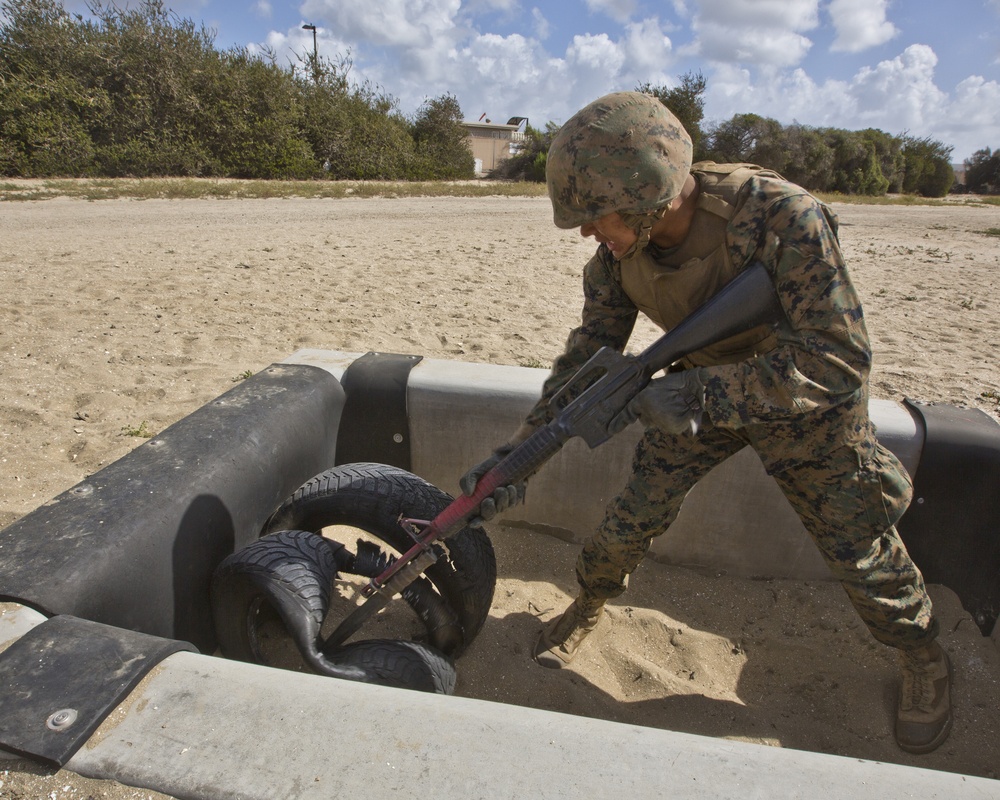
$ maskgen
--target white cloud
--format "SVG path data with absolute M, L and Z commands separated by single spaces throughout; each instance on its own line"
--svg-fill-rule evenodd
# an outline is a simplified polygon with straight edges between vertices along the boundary
M 985 80 L 977 74 L 959 83 L 955 90 L 955 99 L 949 105 L 948 112 L 940 129 L 944 140 L 955 143 L 955 155 L 959 160 L 970 157 L 975 151 L 988 147 L 992 150 L 1000 150 L 1000 82 Z
M 988 147 L 992 150 L 1000 150 L 1000 82 L 986 80 L 980 76 L 972 76 L 960 82 L 956 88 L 953 99 L 940 111 L 940 121 L 935 125 L 933 136 L 943 142 L 954 145 L 953 160 L 959 162 L 971 156 L 974 152 Z
M 759 31 L 744 37 L 735 37 L 731 28 L 710 23 L 699 26 L 699 52 L 704 58 L 721 63 L 738 63 L 789 67 L 799 64 L 806 55 L 812 44 L 809 39 L 792 31 L 777 30 L 765 32 Z
M 534 47 L 531 41 L 520 35 L 505 37 L 494 34 L 485 34 L 475 38 L 468 47 L 456 52 L 464 66 L 473 68 L 472 75 L 501 84 L 522 83 L 535 74 L 535 59 Z
M 272 6 L 269 0 L 258 0 L 254 3 L 253 7 L 255 14 L 260 17 L 266 19 L 270 19 L 272 15 Z
M 672 63 L 672 44 L 670 39 L 664 32 L 659 22 L 655 17 L 631 24 L 626 26 L 624 39 L 620 46 L 625 56 L 625 63 L 624 67 L 627 72 L 640 78 L 644 75 L 651 76 L 641 80 L 653 83 L 662 83 L 664 71 Z
M 430 47 L 397 46 L 392 49 L 397 61 L 394 69 L 380 54 L 379 64 L 366 64 L 364 49 L 355 49 L 355 80 L 368 79 L 385 87 L 398 98 L 404 111 L 416 108 L 424 99 L 450 92 L 456 96 L 466 118 L 477 119 L 483 113 L 495 121 L 517 115 L 527 116 L 540 128 L 548 121 L 562 122 L 586 103 L 609 91 L 633 88 L 642 81 L 671 85 L 676 81 L 666 72 L 672 60 L 672 45 L 656 18 L 627 25 L 620 40 L 604 34 L 574 36 L 561 55 L 549 55 L 539 39 L 516 34 L 506 35 L 471 32 L 463 42 Z
M 790 67 L 800 63 L 813 44 L 803 33 L 818 26 L 818 0 L 702 0 L 691 25 L 698 38 L 691 49 L 712 62 Z
M 835 52 L 859 52 L 874 46 L 881 45 L 895 37 L 900 31 L 886 19 L 888 0 L 831 0 L 828 10 L 837 35 L 830 49 Z
M 819 25 L 818 4 L 819 0 L 696 0 L 697 9 L 696 20 L 730 28 L 737 36 L 741 30 L 744 36 L 755 30 L 781 30 L 802 31 L 814 29 Z
M 586 7 L 592 12 L 605 14 L 614 20 L 620 23 L 624 23 L 629 21 L 636 10 L 636 5 L 635 0 L 585 0 Z
M 339 0 L 306 0 L 301 7 L 301 14 L 314 19 L 321 19 L 341 36 L 349 40 L 357 40 L 390 47 L 435 47 L 452 42 L 457 30 L 457 20 L 462 0 L 382 0 L 377 3 L 346 3 Z
M 474 36 L 460 47 L 427 55 L 432 61 L 421 73 L 393 75 L 393 93 L 400 95 L 403 107 L 416 107 L 424 99 L 448 92 L 455 94 L 466 118 L 475 120 L 483 113 L 495 121 L 503 121 L 512 116 L 528 116 L 535 125 L 543 127 L 548 118 L 543 119 L 537 97 L 565 97 L 567 80 L 564 62 L 548 58 L 537 41 L 518 35 L 500 36 L 492 33 Z
M 819 86 L 801 69 L 784 72 L 766 69 L 755 83 L 749 70 L 724 64 L 715 70 L 708 81 L 706 96 L 706 119 L 718 122 L 740 113 L 753 113 L 777 119 L 785 125 L 801 120 L 814 127 L 832 126 L 849 127 L 846 122 L 855 112 L 855 104 L 844 81 L 828 81 Z
M 689 18 L 691 13 L 688 7 L 686 0 L 672 0 L 672 6 L 676 15 L 683 19 Z
M 566 54 L 566 59 L 572 69 L 579 69 L 581 82 L 587 82 L 585 75 L 601 76 L 604 82 L 611 76 L 617 74 L 625 62 L 625 56 L 621 48 L 616 45 L 607 34 L 589 35 L 574 36 Z
M 830 126 L 851 129 L 876 127 L 894 134 L 907 130 L 926 131 L 945 118 L 948 97 L 935 84 L 933 79 L 937 58 L 932 49 L 924 45 L 912 45 L 897 57 L 860 70 L 849 80 L 829 80 L 818 85 L 801 69 L 786 73 L 774 70 L 762 72 L 755 84 L 749 71 L 729 67 L 716 70 L 708 82 L 711 113 L 729 116 L 734 113 L 751 112 L 773 117 L 786 124 L 798 119 L 814 127 Z
M 950 105 L 950 116 L 955 127 L 963 129 L 993 129 L 995 138 L 1000 140 L 1000 84 L 996 81 L 987 81 L 980 76 L 972 76 L 960 82 L 956 88 L 955 98 Z M 1000 141 L 996 141 L 993 149 L 1000 149 Z
M 509 13 L 520 11 L 520 5 L 519 0 L 467 0 L 463 4 L 465 10 L 474 14 L 486 11 L 499 11 Z
M 937 56 L 929 46 L 910 45 L 899 57 L 881 62 L 875 67 L 861 69 L 851 82 L 851 93 L 857 99 L 860 122 L 870 121 L 884 125 L 888 120 L 895 124 L 888 132 L 898 132 L 905 129 L 925 129 L 928 122 L 939 116 L 940 110 L 947 99 L 945 93 L 938 89 L 934 82 L 934 70 L 938 62 Z
M 550 32 L 550 25 L 547 19 L 544 15 L 541 10 L 536 7 L 531 10 L 533 22 L 533 27 L 536 38 L 543 40 L 548 39 Z

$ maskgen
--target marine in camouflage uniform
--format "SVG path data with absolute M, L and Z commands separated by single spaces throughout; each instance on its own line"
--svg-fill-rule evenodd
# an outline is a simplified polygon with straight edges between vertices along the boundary
M 530 425 L 551 419 L 550 397 L 602 346 L 624 350 L 640 307 L 625 288 L 646 279 L 669 297 L 671 318 L 650 302 L 653 293 L 632 287 L 650 318 L 667 329 L 700 305 L 724 280 L 702 291 L 672 292 L 670 283 L 690 283 L 690 275 L 671 281 L 679 269 L 712 279 L 760 260 L 773 277 L 786 318 L 774 336 L 769 330 L 752 332 L 690 356 L 686 366 L 699 367 L 705 387 L 704 418 L 698 436 L 676 435 L 648 427 L 638 447 L 628 483 L 581 554 L 577 567 L 579 583 L 593 596 L 608 599 L 624 592 L 627 577 L 647 553 L 651 537 L 662 533 L 676 517 L 685 494 L 708 470 L 746 445 L 752 446 L 790 501 L 873 634 L 886 645 L 925 645 L 937 632 L 923 583 L 894 527 L 911 498 L 911 481 L 897 459 L 877 442 L 869 419 L 867 383 L 871 354 L 861 306 L 842 259 L 832 213 L 799 186 L 743 168 L 750 175 L 739 191 L 732 220 L 706 221 L 725 235 L 716 242 L 702 240 L 701 253 L 663 251 L 653 245 L 620 262 L 603 245 L 584 269 L 585 302 L 582 325 L 571 333 L 565 353 L 557 360 L 540 402 L 527 418 Z M 696 164 L 691 173 L 701 182 L 713 169 Z M 695 216 L 714 214 L 700 207 Z
M 839 249 L 836 215 L 812 195 L 774 173 L 751 165 L 690 164 L 690 140 L 678 121 L 654 98 L 630 92 L 603 97 L 574 116 L 559 132 L 549 153 L 547 174 L 556 225 L 594 236 L 598 220 L 613 212 L 633 231 L 634 243 L 621 253 L 603 242 L 585 267 L 582 324 L 570 334 L 564 353 L 555 361 L 541 398 L 506 448 L 555 415 L 549 401 L 601 346 L 624 350 L 640 310 L 667 331 L 752 263 L 761 262 L 774 281 L 785 318 L 776 326 L 762 326 L 690 355 L 642 392 L 617 427 L 638 417 L 646 424 L 625 489 L 611 502 L 601 525 L 584 546 L 576 567 L 581 592 L 570 609 L 542 632 L 535 657 L 544 666 L 560 667 L 571 662 L 581 642 L 599 621 L 605 601 L 621 594 L 651 544 L 673 522 L 689 489 L 717 464 L 749 444 L 789 500 L 875 639 L 902 650 L 904 685 L 896 733 L 902 747 L 918 753 L 935 748 L 947 735 L 951 720 L 947 658 L 936 643 L 937 625 L 921 575 L 894 528 L 913 495 L 909 476 L 893 454 L 877 443 L 867 410 L 871 352 L 861 305 Z M 678 213 L 678 197 L 689 204 L 680 242 L 657 243 L 658 222 Z M 665 398 L 674 424 L 658 425 L 654 413 Z

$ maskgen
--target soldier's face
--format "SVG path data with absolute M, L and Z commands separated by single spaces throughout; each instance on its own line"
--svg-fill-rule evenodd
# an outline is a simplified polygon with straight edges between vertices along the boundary
M 636 233 L 624 223 L 617 211 L 600 218 L 594 222 L 585 224 L 579 229 L 582 237 L 593 237 L 598 243 L 607 245 L 615 258 L 620 259 L 632 246 L 638 238 Z

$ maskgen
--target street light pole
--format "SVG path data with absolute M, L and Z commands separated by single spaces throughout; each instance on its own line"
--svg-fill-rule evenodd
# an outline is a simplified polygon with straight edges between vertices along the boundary
M 314 47 L 313 54 L 313 72 L 314 82 L 318 83 L 319 71 L 318 56 L 317 33 L 317 27 L 313 24 L 303 24 L 302 29 L 308 30 L 312 31 Z

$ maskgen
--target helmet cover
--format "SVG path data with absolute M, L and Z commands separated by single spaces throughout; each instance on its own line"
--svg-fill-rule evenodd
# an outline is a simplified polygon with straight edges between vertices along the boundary
M 674 115 L 656 97 L 636 92 L 621 92 L 607 95 L 584 107 L 560 128 L 553 140 L 546 160 L 546 179 L 556 227 L 575 228 L 613 212 L 642 215 L 656 212 L 679 194 L 689 174 L 692 158 L 692 143 L 688 133 Z

